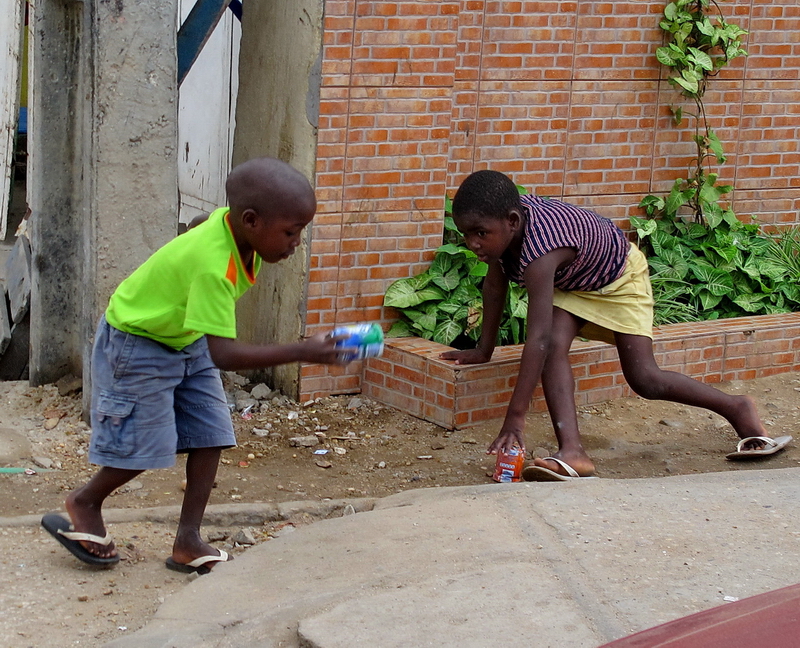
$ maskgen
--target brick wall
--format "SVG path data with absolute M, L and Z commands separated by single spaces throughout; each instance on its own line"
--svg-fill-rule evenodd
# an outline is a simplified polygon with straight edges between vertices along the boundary
M 491 167 L 511 174 L 516 182 L 544 194 L 594 208 L 624 227 L 644 194 L 667 191 L 677 176 L 685 175 L 694 147 L 689 129 L 675 130 L 667 106 L 683 101 L 667 82 L 653 52 L 661 43 L 660 19 L 665 0 L 607 1 L 408 1 L 326 0 L 316 183 L 320 209 L 313 225 L 307 319 L 307 334 L 358 321 L 380 321 L 387 327 L 396 314 L 381 306 L 385 289 L 392 281 L 424 271 L 441 241 L 443 201 L 470 171 Z M 719 179 L 737 186 L 732 205 L 739 215 L 753 214 L 766 224 L 796 223 L 800 206 L 800 4 L 795 0 L 725 0 L 720 3 L 727 17 L 751 32 L 745 44 L 751 56 L 737 61 L 715 79 L 705 97 L 713 127 L 720 135 L 730 158 Z M 360 390 L 362 368 L 354 364 L 347 371 L 304 366 L 300 390 L 305 397 Z

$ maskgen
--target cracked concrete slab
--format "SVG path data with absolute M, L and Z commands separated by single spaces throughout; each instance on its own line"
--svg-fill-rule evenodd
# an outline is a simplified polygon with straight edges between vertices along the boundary
M 251 550 L 236 561 L 222 564 L 165 601 L 147 628 L 108 645 L 116 648 L 212 648 L 278 646 L 337 648 L 344 646 L 430 646 L 470 648 L 534 638 L 537 646 L 592 648 L 621 636 L 724 603 L 725 597 L 741 598 L 800 582 L 800 469 L 780 469 L 632 480 L 603 479 L 560 483 L 530 483 L 419 490 L 377 500 L 373 510 L 315 523 Z

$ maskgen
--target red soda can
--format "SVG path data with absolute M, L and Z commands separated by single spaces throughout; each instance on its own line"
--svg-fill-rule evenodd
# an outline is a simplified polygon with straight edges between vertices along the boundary
M 521 479 L 521 474 L 524 462 L 524 451 L 517 446 L 504 450 L 498 451 L 495 471 L 492 478 L 496 482 L 519 482 Z

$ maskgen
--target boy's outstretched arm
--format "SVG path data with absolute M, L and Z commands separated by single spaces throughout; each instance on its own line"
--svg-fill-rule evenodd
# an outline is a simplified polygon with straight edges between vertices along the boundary
M 527 336 L 520 362 L 518 377 L 506 414 L 502 427 L 497 437 L 488 448 L 487 453 L 494 454 L 504 448 L 508 449 L 516 444 L 525 449 L 524 432 L 525 418 L 535 389 L 541 377 L 543 367 L 548 353 L 552 327 L 554 280 L 556 269 L 574 259 L 575 253 L 571 248 L 559 248 L 531 262 L 525 270 L 525 283 L 528 293 Z
M 296 343 L 259 345 L 239 342 L 233 339 L 209 335 L 206 336 L 211 357 L 217 367 L 223 370 L 230 371 L 264 368 L 294 362 L 303 362 L 344 365 L 348 363 L 342 359 L 348 356 L 342 354 L 343 349 L 334 347 L 339 338 L 333 338 L 324 334 L 320 334 Z
M 489 264 L 489 269 L 484 281 L 482 289 L 483 309 L 483 317 L 480 341 L 475 349 L 449 351 L 441 354 L 441 358 L 447 360 L 453 360 L 458 364 L 465 364 L 484 363 L 489 361 L 495 348 L 502 315 L 505 304 L 508 287 L 508 280 L 499 262 L 495 261 Z

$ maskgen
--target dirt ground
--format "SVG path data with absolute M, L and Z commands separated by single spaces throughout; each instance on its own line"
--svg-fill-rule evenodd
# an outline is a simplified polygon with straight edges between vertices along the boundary
M 0 473 L 0 610 L 0 644 L 27 647 L 97 646 L 144 626 L 164 598 L 184 586 L 190 578 L 163 568 L 171 547 L 173 527 L 149 522 L 132 522 L 109 525 L 124 558 L 113 570 L 97 570 L 78 562 L 35 524 L 39 514 L 62 509 L 65 493 L 87 480 L 93 472 L 86 459 L 90 431 L 80 417 L 80 392 L 61 396 L 54 385 L 31 389 L 26 383 L 0 381 L 0 465 L 6 469 L 31 468 L 30 472 Z M 407 489 L 489 483 L 495 461 L 484 452 L 500 426 L 497 421 L 462 431 L 448 431 L 361 397 L 340 396 L 299 405 L 273 393 L 247 407 L 246 394 L 254 385 L 228 385 L 243 409 L 232 413 L 240 446 L 224 453 L 211 503 L 267 503 L 384 496 Z M 800 442 L 770 460 L 745 463 L 725 461 L 724 455 L 735 448 L 735 434 L 723 419 L 704 410 L 631 398 L 579 409 L 584 442 L 597 465 L 597 475 L 604 478 L 634 478 L 760 468 L 796 467 L 800 461 Z M 726 392 L 752 394 L 771 435 L 794 434 L 800 417 L 800 374 L 789 373 L 756 380 L 721 385 Z M 183 461 L 173 469 L 145 473 L 108 499 L 108 508 L 135 509 L 179 504 L 182 495 Z M 236 556 L 250 546 L 235 541 L 238 532 L 247 531 L 257 544 L 308 522 L 307 518 L 255 528 L 205 528 L 218 545 Z M 548 416 L 532 413 L 528 418 L 528 450 L 540 457 L 556 450 Z M 297 445 L 296 436 L 314 446 Z

